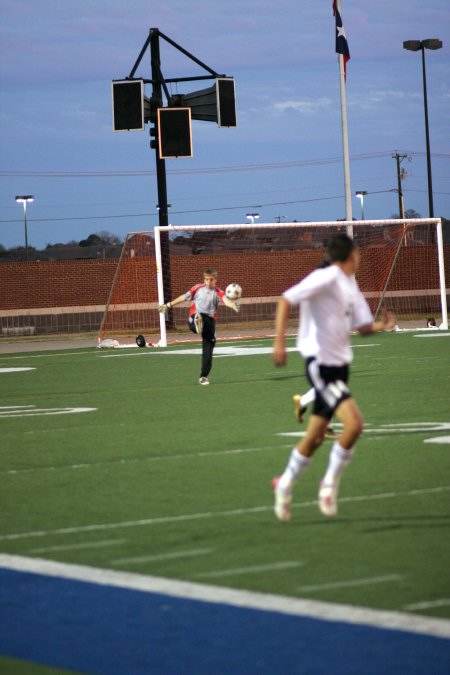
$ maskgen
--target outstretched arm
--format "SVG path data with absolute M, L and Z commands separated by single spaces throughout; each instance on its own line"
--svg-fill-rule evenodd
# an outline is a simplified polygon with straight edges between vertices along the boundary
M 181 303 L 182 302 L 186 301 L 185 295 L 184 294 L 179 296 L 173 300 L 167 303 L 158 306 L 158 311 L 161 313 L 166 314 L 168 310 L 172 308 L 174 306 Z
M 275 326 L 275 335 L 273 352 L 273 356 L 272 356 L 275 366 L 280 367 L 284 366 L 287 360 L 286 345 L 286 331 L 290 308 L 290 304 L 285 297 L 281 297 L 278 302 L 276 313 Z
M 384 310 L 381 314 L 381 319 L 365 325 L 361 326 L 357 329 L 359 334 L 363 336 L 370 335 L 377 332 L 386 331 L 392 330 L 396 324 L 396 317 L 394 313 Z
M 237 313 L 241 312 L 240 311 L 240 306 L 235 302 L 231 300 L 225 295 L 221 298 L 224 304 L 229 308 L 233 310 Z

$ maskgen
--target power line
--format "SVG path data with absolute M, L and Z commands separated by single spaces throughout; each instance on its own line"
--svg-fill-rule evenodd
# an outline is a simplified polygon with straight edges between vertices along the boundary
M 204 200 L 221 199 L 225 197 L 234 197 L 275 194 L 290 192 L 299 192 L 307 190 L 328 188 L 342 185 L 340 181 L 326 183 L 316 183 L 313 185 L 304 185 L 286 188 L 280 188 L 269 190 L 256 190 L 241 192 L 234 192 L 230 193 L 222 192 L 219 194 L 204 194 L 185 197 L 173 197 L 173 201 L 179 202 Z M 146 200 L 137 202 L 136 200 L 126 201 L 91 202 L 75 203 L 50 204 L 40 203 L 34 205 L 34 212 L 36 209 L 73 208 L 85 208 L 110 206 L 123 206 L 143 204 L 148 205 L 148 199 Z M 368 178 L 359 178 L 360 181 L 365 183 L 379 181 L 385 181 L 389 179 L 391 175 L 385 175 Z M 0 206 L 0 210 L 17 210 L 17 204 L 11 206 Z
M 171 215 L 180 215 L 200 213 L 207 213 L 224 211 L 241 210 L 251 208 L 263 208 L 275 206 L 283 206 L 306 203 L 329 201 L 338 199 L 342 199 L 344 195 L 329 196 L 305 199 L 273 202 L 269 202 L 260 204 L 248 204 L 201 209 L 183 210 L 170 212 Z M 98 216 L 94 215 L 88 216 L 72 217 L 50 218 L 37 218 L 29 221 L 34 223 L 49 222 L 84 221 L 108 220 L 126 218 L 147 218 L 158 215 L 155 212 L 116 214 Z M 15 220 L 0 220 L 0 224 L 9 224 L 22 223 L 21 219 Z M 369 192 L 372 194 L 391 193 L 392 189 Z M 420 190 L 408 189 L 407 192 L 426 192 L 426 190 Z M 435 193 L 448 195 L 448 192 L 439 192 Z
M 260 204 L 248 204 L 232 206 L 228 206 L 205 209 L 201 209 L 177 211 L 171 211 L 171 215 L 175 215 L 212 212 L 237 210 L 251 208 L 261 208 L 265 207 L 286 205 L 342 199 L 343 195 L 337 195 L 324 197 L 280 202 L 275 202 Z M 102 220 L 124 218 L 136 218 L 157 216 L 155 212 L 150 213 L 128 214 L 97 216 L 72 217 L 54 218 L 44 218 L 29 220 L 34 223 L 45 222 L 80 221 Z M 0 223 L 6 224 L 21 223 L 23 220 L 0 220 Z
M 237 172 L 248 172 L 287 169 L 309 166 L 317 166 L 342 162 L 341 156 L 327 158 L 300 160 L 289 162 L 268 163 L 197 168 L 191 169 L 177 169 L 169 170 L 167 174 L 176 175 L 189 175 Z M 110 171 L 36 171 L 26 170 L 20 171 L 0 170 L 0 177 L 30 177 L 53 178 L 100 178 L 123 177 L 154 176 L 157 172 L 150 170 Z M 374 153 L 363 153 L 350 156 L 352 161 L 361 161 L 391 156 L 391 151 L 381 151 Z M 444 153 L 433 153 L 433 157 L 450 158 L 450 154 Z M 421 156 L 426 153 L 410 151 L 411 155 Z

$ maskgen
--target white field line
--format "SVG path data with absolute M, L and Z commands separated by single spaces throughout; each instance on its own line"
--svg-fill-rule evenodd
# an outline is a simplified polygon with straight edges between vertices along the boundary
M 55 408 L 35 408 L 34 406 L 30 409 L 18 409 L 0 410 L 0 418 L 12 418 L 36 416 L 59 415 L 72 414 L 76 414 L 95 411 L 98 409 L 97 408 L 87 407 L 77 407 Z
M 9 360 L 17 360 L 41 358 L 46 358 L 66 356 L 95 355 L 95 350 L 93 344 L 92 348 L 88 347 L 76 348 L 67 348 L 71 350 L 66 352 L 61 352 L 55 353 L 47 351 L 43 353 L 39 354 L 33 354 L 29 353 L 24 355 L 12 356 L 10 353 L 0 354 L 0 361 Z M 40 351 L 37 348 L 36 351 Z
M 231 606 L 305 617 L 337 622 L 410 632 L 444 638 L 450 638 L 450 621 L 446 620 L 391 611 L 385 611 L 361 607 L 288 597 L 249 591 L 245 591 L 132 573 L 109 570 L 26 557 L 0 554 L 0 567 L 21 572 L 48 576 L 143 592 L 163 594 L 168 596 L 216 604 L 225 604 Z
M 221 578 L 233 576 L 263 573 L 267 571 L 276 571 L 289 569 L 301 566 L 305 563 L 299 561 L 281 561 L 275 563 L 244 567 L 236 568 L 232 568 L 212 571 L 204 573 L 199 573 L 194 576 L 197 578 Z
M 426 601 L 409 604 L 405 605 L 402 609 L 409 611 L 416 611 L 425 609 L 429 609 L 439 607 L 450 606 L 450 598 L 445 598 L 432 601 Z
M 214 550 L 209 548 L 205 548 L 203 549 L 197 549 L 181 551 L 176 551 L 169 553 L 153 555 L 147 555 L 132 557 L 117 558 L 109 561 L 111 565 L 133 564 L 137 564 L 149 562 L 157 562 L 200 556 L 209 554 Z
M 371 577 L 337 582 L 333 582 L 322 584 L 298 586 L 296 590 L 302 593 L 315 592 L 325 590 L 329 590 L 362 586 L 400 581 L 403 577 L 396 574 L 390 574 L 392 575 L 387 575 L 375 577 Z
M 364 434 L 376 435 L 397 434 L 401 435 L 412 434 L 421 434 L 435 432 L 444 432 L 450 430 L 450 422 L 412 422 L 406 423 L 385 424 L 378 427 L 371 428 L 371 424 L 367 424 L 364 430 Z M 305 436 L 306 431 L 295 431 L 293 432 L 279 432 L 274 435 L 284 437 L 291 437 L 296 438 Z M 332 425 L 341 428 L 340 424 L 337 423 Z
M 64 551 L 81 550 L 86 549 L 107 547 L 117 545 L 121 545 L 127 541 L 124 539 L 114 539 L 112 540 L 103 540 L 95 542 L 87 542 L 75 544 L 59 545 L 54 546 L 31 549 L 30 548 L 29 553 L 36 554 Z
M 163 349 L 147 350 L 142 350 L 138 352 L 128 353 L 99 354 L 98 358 L 108 358 L 133 357 L 146 355 L 185 356 L 197 356 L 201 354 L 201 347 L 186 347 L 179 349 L 172 349 L 167 351 Z M 215 358 L 229 356 L 256 356 L 272 354 L 273 350 L 273 346 L 268 346 L 250 347 L 246 345 L 233 347 L 229 346 L 219 346 L 215 348 L 214 354 Z M 358 348 L 375 347 L 380 346 L 380 343 L 368 343 L 364 344 L 352 345 L 352 348 Z M 298 351 L 296 346 L 286 348 L 286 352 L 294 352 Z
M 150 456 L 125 459 L 120 459 L 103 462 L 84 463 L 54 466 L 34 467 L 19 469 L 0 470 L 0 475 L 12 475 L 42 471 L 54 471 L 64 469 L 73 470 L 86 469 L 103 466 L 108 466 L 116 464 L 124 464 L 142 462 L 157 462 L 177 460 L 177 461 L 194 458 L 213 457 L 224 455 L 237 455 L 246 453 L 259 452 L 270 450 L 282 450 L 293 447 L 291 443 L 288 444 L 265 446 L 253 448 L 241 448 L 218 451 L 207 451 L 188 454 Z
M 271 511 L 272 505 L 263 505 L 254 507 L 212 512 L 202 512 L 191 514 L 184 514 L 172 516 L 165 516 L 128 521 L 121 521 L 113 523 L 102 523 L 53 529 L 13 533 L 0 535 L 0 541 L 7 541 L 38 537 L 93 531 L 101 531 L 133 527 L 141 527 L 222 517 L 231 517 Z M 440 493 L 450 490 L 450 485 L 431 488 L 423 488 L 400 492 L 391 492 L 340 498 L 339 503 L 364 502 L 407 497 L 426 494 Z M 316 500 L 310 500 L 291 505 L 295 508 L 306 508 L 318 505 Z
M 83 463 L 14 469 L 0 470 L 0 475 L 16 475 L 41 471 L 72 470 L 87 469 L 97 467 L 140 462 L 157 462 L 177 460 L 178 461 L 187 459 L 239 454 L 272 450 L 281 450 L 292 447 L 290 443 L 285 445 L 274 445 L 251 448 L 239 448 L 217 451 L 209 451 L 187 454 L 183 454 L 120 459 L 103 462 L 89 462 Z M 443 432 L 450 429 L 450 422 L 416 422 L 412 423 L 387 424 L 377 428 L 370 428 L 370 424 L 366 424 L 365 434 L 383 435 L 391 433 L 400 434 Z M 300 438 L 305 436 L 306 431 L 296 431 L 294 432 L 280 432 L 274 435 L 286 438 Z M 343 427 L 339 422 L 333 425 L 339 429 Z M 11 407 L 0 408 L 0 417 L 2 416 L 1 411 Z M 53 430 L 43 430 L 47 433 Z M 372 437 L 365 440 L 374 440 Z M 29 408 L 33 406 L 21 406 Z
M 3 410 L 13 410 L 20 409 L 35 408 L 35 406 L 33 405 L 19 405 L 17 406 L 0 406 L 0 411 Z
M 187 454 L 156 456 L 114 460 L 106 462 L 98 462 L 56 466 L 25 468 L 27 469 L 13 469 L 0 471 L 0 474 L 17 474 L 38 471 L 53 471 L 61 469 L 75 469 L 73 470 L 116 464 L 123 464 L 137 462 L 156 462 L 189 459 L 196 457 L 207 457 L 212 456 L 241 454 L 251 452 L 258 452 L 268 450 L 290 448 L 291 444 L 283 445 L 266 446 L 254 448 L 242 448 L 219 451 L 209 451 Z
M 202 348 L 201 347 L 187 347 L 179 349 L 168 349 L 170 350 L 161 349 L 128 353 L 101 354 L 97 356 L 100 358 L 108 358 L 133 357 L 146 355 L 183 356 L 197 356 L 202 354 Z M 214 351 L 214 358 L 229 356 L 257 356 L 271 354 L 273 350 L 272 346 L 251 348 L 244 346 L 240 347 L 222 346 L 217 346 Z M 286 352 L 293 352 L 297 351 L 296 347 L 287 347 Z

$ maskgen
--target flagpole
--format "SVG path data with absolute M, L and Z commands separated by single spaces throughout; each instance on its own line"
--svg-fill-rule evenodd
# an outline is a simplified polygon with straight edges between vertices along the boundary
M 347 110 L 345 73 L 344 62 L 344 58 L 343 54 L 338 54 L 339 75 L 340 83 L 341 115 L 343 153 L 344 175 L 345 201 L 346 215 L 346 221 L 352 221 L 353 217 L 352 212 L 352 200 L 350 170 L 349 152 L 348 137 Z M 347 225 L 347 234 L 353 238 L 353 225 Z M 336 6 L 341 16 L 341 0 L 337 0 Z

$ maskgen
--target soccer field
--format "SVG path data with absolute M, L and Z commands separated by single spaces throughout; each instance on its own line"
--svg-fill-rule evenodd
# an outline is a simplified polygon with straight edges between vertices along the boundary
M 449 565 L 450 430 L 449 333 L 437 332 L 379 334 L 368 338 L 353 337 L 355 356 L 349 385 L 366 419 L 366 430 L 341 484 L 339 516 L 328 520 L 319 513 L 315 500 L 332 442 L 326 442 L 296 488 L 292 523 L 282 525 L 273 518 L 271 479 L 284 468 L 291 447 L 305 428 L 294 420 L 291 396 L 307 389 L 301 358 L 293 350 L 285 370 L 272 367 L 269 340 L 218 343 L 209 387 L 198 386 L 199 347 L 195 345 L 161 349 L 99 351 L 90 349 L 0 355 L 1 498 L 0 553 L 244 590 L 433 617 L 450 618 Z

